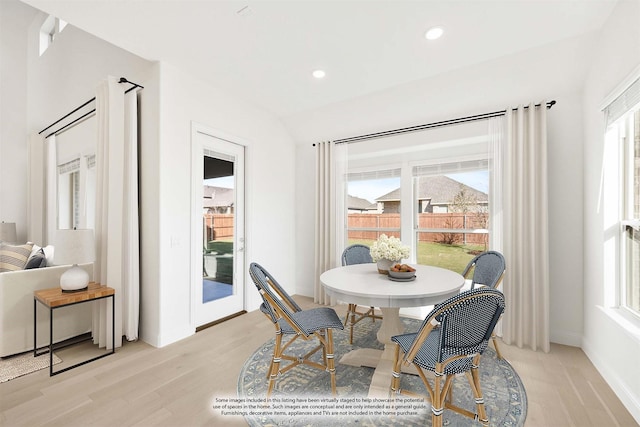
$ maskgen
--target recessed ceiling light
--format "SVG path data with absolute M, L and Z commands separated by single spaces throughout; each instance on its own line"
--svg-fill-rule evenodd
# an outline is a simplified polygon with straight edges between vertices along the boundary
M 425 33 L 425 38 L 429 40 L 435 40 L 439 38 L 443 35 L 444 30 L 440 27 L 434 27 L 430 29 Z
M 321 79 L 325 77 L 326 74 L 324 70 L 319 69 L 314 71 L 313 71 L 312 75 L 317 79 Z

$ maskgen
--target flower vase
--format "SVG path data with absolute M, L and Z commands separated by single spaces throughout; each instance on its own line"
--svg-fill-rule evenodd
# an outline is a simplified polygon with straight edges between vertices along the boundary
M 388 274 L 389 269 L 397 262 L 395 261 L 394 261 L 386 259 L 380 259 L 377 261 L 377 265 L 378 273 L 383 274 Z

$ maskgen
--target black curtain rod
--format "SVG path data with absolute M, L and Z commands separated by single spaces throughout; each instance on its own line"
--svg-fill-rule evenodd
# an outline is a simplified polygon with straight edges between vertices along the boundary
M 89 100 L 66 115 L 59 119 L 40 131 L 39 134 L 41 134 L 47 130 L 75 113 L 92 102 L 97 98 L 94 97 Z M 55 134 L 65 129 L 75 123 L 83 119 L 87 116 L 95 111 L 95 108 L 87 113 L 76 119 L 59 129 L 47 135 L 46 138 Z M 136 83 L 128 81 L 125 77 L 121 77 L 118 83 L 127 83 L 133 85 L 133 86 L 125 91 L 125 94 L 137 88 L 145 89 L 144 87 Z
M 334 141 L 335 144 L 348 143 L 362 141 L 382 137 L 411 132 L 424 130 L 439 127 L 492 118 L 502 116 L 506 114 L 507 110 L 502 110 L 493 112 L 464 117 L 425 124 L 402 128 L 368 134 L 345 138 L 339 139 Z M 546 103 L 546 108 L 549 109 L 556 104 L 555 99 Z M 535 104 L 536 108 L 540 106 L 540 104 Z M 523 107 L 528 109 L 528 106 Z M 518 110 L 514 108 L 513 111 Z
M 46 135 L 45 139 L 50 137 L 51 136 L 59 133 L 65 129 L 79 122 L 85 118 L 92 114 L 97 110 L 94 108 L 81 116 L 72 121 L 60 128 Z

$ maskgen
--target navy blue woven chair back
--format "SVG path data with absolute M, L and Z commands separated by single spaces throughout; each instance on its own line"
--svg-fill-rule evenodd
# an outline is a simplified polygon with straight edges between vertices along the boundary
M 442 361 L 452 354 L 465 354 L 469 355 L 484 352 L 490 339 L 494 328 L 504 310 L 505 304 L 504 295 L 500 291 L 490 288 L 483 287 L 463 292 L 434 307 L 423 323 L 422 328 L 426 326 L 433 317 L 442 324 L 439 329 L 439 340 L 438 361 Z
M 275 312 L 275 307 L 272 307 L 270 302 L 264 294 L 268 294 L 283 312 L 290 316 L 295 312 L 302 311 L 299 306 L 289 295 L 269 272 L 257 263 L 251 263 L 249 269 L 250 276 L 261 295 L 263 300 L 263 304 L 260 308 L 263 312 L 269 315 L 275 324 L 279 318 Z
M 354 244 L 347 247 L 343 252 L 341 257 L 343 266 L 349 265 L 369 263 L 374 262 L 370 254 L 370 249 L 368 246 L 360 244 Z
M 475 288 L 475 285 L 479 284 L 493 288 L 497 287 L 506 267 L 504 256 L 500 253 L 496 251 L 487 251 L 478 255 L 471 260 L 465 269 L 462 275 L 466 277 L 471 268 L 475 267 L 472 279 L 471 289 Z
M 263 300 L 260 310 L 267 315 L 274 324 L 276 332 L 271 362 L 268 373 L 268 381 L 267 398 L 271 395 L 278 377 L 293 368 L 302 364 L 328 372 L 330 376 L 331 388 L 333 395 L 337 395 L 336 386 L 336 373 L 334 357 L 333 334 L 333 329 L 343 329 L 343 324 L 333 308 L 327 307 L 319 307 L 302 310 L 281 286 L 273 276 L 257 263 L 251 263 L 249 267 L 249 273 Z M 318 340 L 319 345 L 308 351 L 304 355 L 298 354 L 301 350 L 289 345 L 300 339 L 307 340 Z M 320 358 L 320 363 L 315 356 L 317 352 Z M 289 349 L 292 353 L 284 353 Z M 285 366 L 280 365 L 284 362 Z
M 490 287 L 482 286 L 477 288 L 460 293 L 437 305 L 426 318 L 418 332 L 393 336 L 391 340 L 397 344 L 390 390 L 392 393 L 407 394 L 400 386 L 401 368 L 403 360 L 414 365 L 425 385 L 432 405 L 432 426 L 443 426 L 442 414 L 446 408 L 480 422 L 484 425 L 489 425 L 481 389 L 479 368 L 482 353 L 486 350 L 494 328 L 505 308 L 505 301 L 502 292 Z M 452 386 L 455 375 L 465 373 L 475 401 L 476 411 L 475 413 L 454 404 L 451 396 Z M 424 374 L 423 369 L 434 372 L 433 386 Z M 401 349 L 404 354 L 401 359 Z

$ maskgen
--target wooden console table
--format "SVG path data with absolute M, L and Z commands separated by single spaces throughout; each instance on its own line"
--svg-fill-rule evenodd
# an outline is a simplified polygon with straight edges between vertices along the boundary
M 34 291 L 34 357 L 44 354 L 48 351 L 38 352 L 37 343 L 37 301 L 49 308 L 49 318 L 50 343 L 48 347 L 50 358 L 50 368 L 49 372 L 50 376 L 56 375 L 76 367 L 115 353 L 115 289 L 91 282 L 86 290 L 74 292 L 63 292 L 60 287 L 45 289 Z M 111 351 L 65 368 L 55 372 L 53 370 L 53 352 L 54 348 L 53 337 L 53 332 L 54 322 L 53 311 L 59 308 L 82 303 L 100 300 L 111 297 L 112 305 L 112 347 Z

